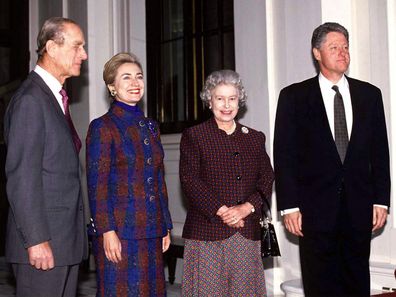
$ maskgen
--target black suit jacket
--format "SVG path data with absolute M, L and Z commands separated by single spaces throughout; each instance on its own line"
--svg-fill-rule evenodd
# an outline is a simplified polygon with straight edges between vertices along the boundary
M 28 263 L 27 248 L 45 241 L 49 241 L 52 249 L 56 266 L 72 265 L 80 262 L 87 252 L 86 232 L 85 228 L 83 206 L 80 187 L 79 161 L 67 121 L 55 97 L 49 88 L 37 73 L 31 72 L 11 100 L 5 116 L 5 138 L 7 145 L 6 172 L 7 176 L 7 194 L 10 204 L 10 209 L 8 218 L 6 244 L 6 258 L 9 263 Z
M 350 140 L 344 163 L 340 160 L 330 128 L 317 76 L 302 82 L 288 86 L 281 91 L 279 98 L 275 126 L 274 149 L 274 163 L 278 209 L 281 210 L 295 207 L 299 207 L 303 217 L 303 230 L 331 230 L 335 225 L 338 211 L 341 206 L 341 199 L 345 202 L 342 206 L 348 213 L 350 227 L 358 229 L 370 229 L 372 225 L 372 210 L 373 204 L 390 205 L 390 183 L 388 143 L 381 91 L 376 87 L 368 83 L 353 79 L 347 77 L 351 96 L 353 115 L 353 123 Z

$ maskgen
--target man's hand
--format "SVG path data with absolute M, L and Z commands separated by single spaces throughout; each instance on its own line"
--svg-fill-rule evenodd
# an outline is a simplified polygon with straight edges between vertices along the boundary
M 170 246 L 171 240 L 170 232 L 168 232 L 166 236 L 162 238 L 162 251 L 163 253 L 167 251 L 168 250 Z
M 29 261 L 31 265 L 38 269 L 47 270 L 54 268 L 54 259 L 51 247 L 48 241 L 32 246 L 28 248 L 28 253 Z
M 297 212 L 294 212 L 287 214 L 284 215 L 284 223 L 288 231 L 293 234 L 297 236 L 303 236 L 302 229 L 302 215 L 300 211 L 295 211 Z
M 115 231 L 108 231 L 103 234 L 103 244 L 106 257 L 108 260 L 114 263 L 118 263 L 122 260 L 121 253 L 122 248 L 121 243 Z
M 383 227 L 386 221 L 388 212 L 387 209 L 383 208 L 384 207 L 373 206 L 373 226 L 372 231 L 378 230 L 379 229 Z

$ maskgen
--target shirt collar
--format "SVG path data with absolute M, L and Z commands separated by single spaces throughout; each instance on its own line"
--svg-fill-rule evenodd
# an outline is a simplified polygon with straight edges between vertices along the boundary
M 320 72 L 319 75 L 319 83 L 321 87 L 326 89 L 330 89 L 335 85 L 337 85 L 338 86 L 340 90 L 344 90 L 348 88 L 348 82 L 344 74 L 342 76 L 339 81 L 335 84 L 329 80 Z
M 60 82 L 51 74 L 39 65 L 36 65 L 34 70 L 44 81 L 51 90 L 55 96 L 55 97 L 59 97 L 60 95 L 59 93 L 62 88 L 62 86 Z

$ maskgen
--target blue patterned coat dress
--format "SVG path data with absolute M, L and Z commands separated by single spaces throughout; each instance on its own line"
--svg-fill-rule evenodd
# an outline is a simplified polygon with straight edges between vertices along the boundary
M 138 106 L 130 106 L 114 100 L 107 114 L 91 122 L 86 140 L 87 148 L 87 174 L 88 192 L 92 218 L 91 234 L 93 239 L 93 253 L 96 261 L 98 288 L 97 296 L 166 296 L 162 256 L 162 239 L 172 227 L 171 219 L 168 207 L 167 191 L 164 177 L 163 152 L 158 127 L 155 122 L 145 117 L 143 113 Z M 111 230 L 115 231 L 122 244 L 122 261 L 116 264 L 106 258 L 103 247 L 103 233 Z

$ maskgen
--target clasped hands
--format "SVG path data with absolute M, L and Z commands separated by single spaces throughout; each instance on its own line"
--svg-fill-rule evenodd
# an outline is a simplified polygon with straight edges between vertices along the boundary
M 243 228 L 245 223 L 244 220 L 251 212 L 251 210 L 253 207 L 252 203 L 246 202 L 245 203 L 238 205 L 230 207 L 228 207 L 225 205 L 221 206 L 218 210 L 216 214 L 220 217 L 224 224 L 228 225 L 229 227 L 236 228 Z

